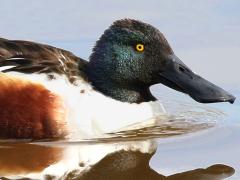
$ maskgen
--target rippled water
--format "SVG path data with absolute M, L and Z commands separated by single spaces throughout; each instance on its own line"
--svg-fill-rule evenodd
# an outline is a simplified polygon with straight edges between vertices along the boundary
M 227 104 L 219 105 L 202 105 L 194 102 L 188 97 L 177 94 L 172 94 L 161 90 L 165 95 L 157 94 L 165 106 L 169 114 L 165 121 L 155 126 L 144 126 L 143 128 L 112 133 L 107 135 L 102 138 L 81 140 L 61 141 L 28 142 L 24 141 L 1 141 L 0 146 L 0 175 L 7 178 L 11 179 L 31 177 L 33 179 L 43 178 L 48 179 L 60 178 L 65 179 L 98 179 L 106 180 L 110 179 L 133 180 L 138 179 L 142 180 L 169 179 L 212 179 L 223 179 L 229 176 L 233 179 L 239 179 L 239 170 L 240 166 L 239 157 L 240 148 L 238 132 L 240 128 L 238 121 L 233 121 L 240 116 L 234 115 L 239 107 L 239 102 L 232 106 Z M 66 170 L 63 166 L 69 166 L 68 158 L 73 162 L 75 158 L 80 160 L 77 167 L 71 167 Z M 52 166 L 51 171 L 45 172 L 46 168 Z M 142 146 L 142 152 L 134 148 Z M 159 87 L 153 89 L 154 92 L 159 92 Z M 159 146 L 155 148 L 155 142 L 156 138 Z M 53 166 L 60 162 L 59 166 Z M 149 167 L 149 160 L 151 167 Z
M 238 97 L 236 103 L 233 105 L 226 103 L 202 105 L 193 102 L 188 98 L 182 95 L 171 92 L 167 89 L 162 89 L 158 91 L 159 86 L 153 90 L 157 90 L 157 92 L 162 92 L 162 94 L 157 94 L 164 102 L 168 106 L 168 110 L 175 114 L 192 114 L 196 115 L 197 121 L 204 121 L 211 122 L 215 125 L 212 128 L 190 134 L 189 135 L 177 136 L 173 138 L 159 139 L 159 144 L 157 152 L 151 162 L 151 165 L 160 172 L 166 175 L 172 175 L 181 172 L 185 172 L 191 169 L 204 168 L 217 164 L 224 164 L 234 168 L 234 170 L 235 174 L 228 179 L 235 180 L 240 179 L 240 160 L 239 156 L 240 148 L 240 103 Z M 237 98 L 240 94 L 240 91 L 235 88 L 228 88 Z M 219 168 L 219 173 L 222 169 L 224 171 L 224 168 Z M 210 179 L 214 179 L 212 176 Z M 223 171 L 222 174 L 225 174 Z

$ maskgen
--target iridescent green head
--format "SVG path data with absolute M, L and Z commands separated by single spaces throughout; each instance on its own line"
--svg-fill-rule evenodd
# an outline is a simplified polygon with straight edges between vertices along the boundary
M 174 55 L 174 53 L 162 33 L 154 27 L 140 21 L 129 19 L 123 19 L 115 22 L 107 29 L 97 42 L 90 57 L 90 61 L 87 69 L 87 73 L 91 82 L 95 88 L 104 94 L 120 101 L 133 102 L 139 103 L 142 102 L 156 100 L 151 94 L 149 88 L 152 84 L 162 83 L 172 88 L 188 94 L 198 101 L 207 102 L 209 98 L 199 98 L 198 95 L 207 94 L 207 88 L 199 91 L 198 84 L 191 82 L 193 78 L 198 79 L 196 75 Z M 201 83 L 208 85 L 206 80 L 201 79 Z

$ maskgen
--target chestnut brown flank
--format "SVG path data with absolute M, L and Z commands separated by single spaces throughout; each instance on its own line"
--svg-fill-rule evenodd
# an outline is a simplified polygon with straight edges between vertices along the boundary
M 54 138 L 62 138 L 67 135 L 67 126 L 65 116 L 66 115 L 63 102 L 60 97 L 54 94 L 47 89 L 42 85 L 18 78 L 14 77 L 4 74 L 0 74 L 0 138 L 27 138 L 31 139 Z

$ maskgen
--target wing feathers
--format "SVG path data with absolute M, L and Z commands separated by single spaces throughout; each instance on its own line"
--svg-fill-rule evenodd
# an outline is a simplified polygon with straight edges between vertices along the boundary
M 75 76 L 83 76 L 85 79 L 84 72 L 80 72 L 79 67 L 83 70 L 87 63 L 86 61 L 76 56 L 70 52 L 55 47 L 37 43 L 25 41 L 12 41 L 5 39 L 0 38 L 0 68 L 2 67 L 11 66 L 1 71 L 3 72 L 8 72 L 15 71 L 23 73 L 54 73 L 63 74 L 68 77 Z

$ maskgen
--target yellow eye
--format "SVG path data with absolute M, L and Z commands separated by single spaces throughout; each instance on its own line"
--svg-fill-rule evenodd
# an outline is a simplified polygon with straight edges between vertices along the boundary
M 144 50 L 144 45 L 142 44 L 137 44 L 136 47 L 135 47 L 138 52 L 143 52 Z

